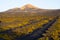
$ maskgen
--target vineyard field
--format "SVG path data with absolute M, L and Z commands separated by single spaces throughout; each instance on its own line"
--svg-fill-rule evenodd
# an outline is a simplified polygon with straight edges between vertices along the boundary
M 1 15 L 0 18 L 0 39 L 2 40 L 60 40 L 60 17 L 58 16 L 48 16 L 34 15 L 28 15 L 30 16 L 26 15 L 21 16 L 21 14 L 18 18 L 18 16 L 14 16 L 2 15 L 0 14 Z M 39 35 L 41 36 L 38 36 Z M 31 37 L 32 37 L 32 38 L 31 39 Z M 26 39 L 26 38 L 27 38 L 28 39 Z

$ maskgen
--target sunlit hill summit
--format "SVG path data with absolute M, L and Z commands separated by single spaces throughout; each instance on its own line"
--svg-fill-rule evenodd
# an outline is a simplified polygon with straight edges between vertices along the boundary
M 38 9 L 38 8 L 30 4 L 26 4 L 28 5 L 25 5 L 20 8 L 21 10 L 28 9 Z

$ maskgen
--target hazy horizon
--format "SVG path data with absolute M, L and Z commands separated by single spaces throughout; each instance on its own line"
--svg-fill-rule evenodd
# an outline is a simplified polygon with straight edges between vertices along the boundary
M 22 6 L 27 4 L 31 4 L 39 8 L 48 9 L 60 9 L 60 4 L 59 6 L 60 2 L 59 4 L 60 0 L 16 0 L 18 1 L 14 0 L 0 0 L 0 12 L 5 11 L 9 9 L 11 9 L 17 7 L 22 7 Z

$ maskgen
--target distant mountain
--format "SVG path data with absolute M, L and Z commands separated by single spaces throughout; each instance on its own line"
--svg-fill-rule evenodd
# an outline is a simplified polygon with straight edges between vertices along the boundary
M 36 7 L 30 4 L 27 4 L 25 5 L 20 8 L 16 8 L 10 9 L 4 12 L 5 13 L 9 13 L 7 14 L 11 13 L 10 14 L 18 15 L 22 13 L 24 14 L 27 13 L 27 14 L 32 13 L 37 13 L 39 15 L 56 15 L 54 16 L 59 15 L 60 15 L 60 9 L 53 9 L 55 10 L 49 9 L 44 9 Z
M 20 8 L 15 8 L 7 10 L 6 12 L 36 12 L 44 11 L 46 10 L 41 9 L 30 4 L 27 4 L 25 5 Z

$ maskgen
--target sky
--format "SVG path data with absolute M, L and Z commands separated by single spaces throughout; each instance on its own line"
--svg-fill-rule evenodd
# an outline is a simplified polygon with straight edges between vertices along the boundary
M 16 7 L 20 7 L 26 4 L 31 4 L 36 6 L 37 7 L 45 9 L 60 9 L 60 0 L 0 0 L 0 12 L 5 11 L 9 9 L 16 8 Z

